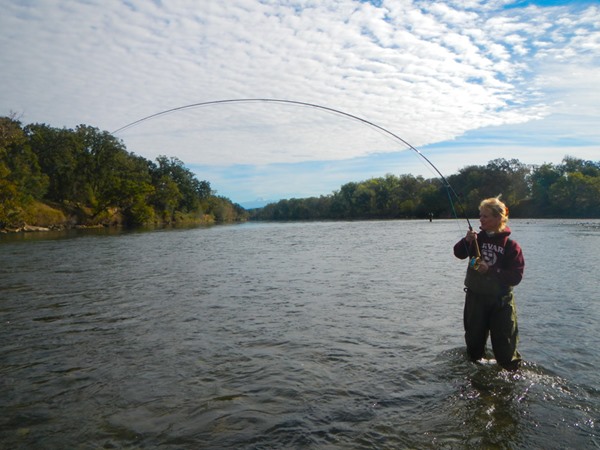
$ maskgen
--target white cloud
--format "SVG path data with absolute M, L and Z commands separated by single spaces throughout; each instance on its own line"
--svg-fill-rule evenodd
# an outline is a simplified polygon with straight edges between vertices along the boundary
M 114 2 L 41 0 L 34 3 L 0 0 L 0 59 L 0 114 L 23 113 L 23 121 L 70 127 L 83 123 L 111 131 L 139 118 L 166 109 L 209 100 L 240 98 L 283 98 L 320 104 L 355 114 L 387 128 L 416 146 L 453 141 L 474 130 L 528 123 L 547 133 L 546 122 L 593 141 L 599 137 L 588 129 L 600 112 L 598 77 L 600 49 L 599 8 L 593 5 L 554 7 L 527 6 L 503 9 L 510 1 L 447 0 L 443 2 L 384 0 L 380 7 L 356 1 L 180 0 L 160 3 L 136 0 Z M 311 109 L 276 105 L 246 104 L 193 109 L 151 120 L 120 134 L 130 150 L 151 158 L 159 153 L 177 156 L 188 164 L 258 164 L 358 158 L 372 152 L 397 152 L 399 144 L 359 123 Z M 527 153 L 526 147 L 514 146 L 512 150 Z M 559 115 L 566 123 L 553 122 Z

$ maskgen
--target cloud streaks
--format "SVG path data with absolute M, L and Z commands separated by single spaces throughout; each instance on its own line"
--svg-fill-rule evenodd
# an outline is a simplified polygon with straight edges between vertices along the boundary
M 134 0 L 109 2 L 41 0 L 34 2 L 0 0 L 0 52 L 3 69 L 0 73 L 0 113 L 21 112 L 24 123 L 43 122 L 59 127 L 83 123 L 111 131 L 149 114 L 197 102 L 242 98 L 279 98 L 319 104 L 357 115 L 393 131 L 418 148 L 464 140 L 492 129 L 511 130 L 519 139 L 496 144 L 489 151 L 443 165 L 449 173 L 476 160 L 507 156 L 533 163 L 545 162 L 527 152 L 528 141 L 539 132 L 550 161 L 559 161 L 566 153 L 561 144 L 543 137 L 558 135 L 582 142 L 581 147 L 569 147 L 570 154 L 588 159 L 600 141 L 598 126 L 600 63 L 600 9 L 592 2 L 566 2 L 561 6 L 545 6 L 544 2 L 478 1 L 444 1 L 438 2 L 401 0 L 373 2 L 346 0 L 231 0 L 226 2 L 179 0 L 160 2 Z M 304 180 L 317 170 L 323 195 L 337 187 L 338 175 L 328 183 L 327 161 L 364 161 L 364 176 L 371 176 L 369 155 L 401 152 L 402 146 L 359 124 L 307 108 L 255 104 L 192 109 L 146 122 L 119 135 L 130 150 L 150 158 L 164 153 L 204 169 L 208 180 L 234 166 L 253 168 L 279 164 L 296 165 Z M 285 178 L 267 181 L 269 170 L 260 170 L 264 177 L 253 179 L 257 187 L 262 183 L 273 188 L 272 198 L 286 197 Z M 232 180 L 223 175 L 224 193 L 241 202 Z

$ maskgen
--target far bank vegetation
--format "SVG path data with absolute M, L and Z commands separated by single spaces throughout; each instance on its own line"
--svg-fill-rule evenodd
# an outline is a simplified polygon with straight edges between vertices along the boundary
M 73 129 L 57 129 L 44 124 L 23 125 L 13 117 L 0 117 L 0 230 L 34 230 L 40 227 L 56 228 L 190 224 L 206 224 L 253 220 L 295 221 L 300 220 L 350 220 L 432 218 L 447 218 L 465 215 L 476 218 L 480 199 L 501 194 L 513 217 L 536 218 L 600 218 L 600 161 L 588 161 L 566 156 L 560 164 L 525 165 L 518 160 L 495 159 L 482 166 L 470 165 L 447 177 L 447 184 L 438 177 L 427 179 L 420 176 L 391 174 L 358 182 L 348 182 L 331 194 L 318 197 L 284 199 L 250 211 L 213 191 L 209 181 L 199 180 L 178 158 L 161 156 L 151 161 L 127 151 L 123 143 L 107 132 L 83 124 Z
M 509 207 L 511 217 L 534 218 L 600 218 L 600 161 L 588 161 L 566 156 L 560 164 L 525 165 L 516 159 L 497 159 L 489 161 L 487 165 L 471 165 L 446 178 L 447 184 L 440 178 L 426 179 L 420 176 L 406 175 L 392 175 L 344 184 L 330 195 L 298 199 L 284 199 L 253 211 L 251 220 L 365 220 L 376 219 L 449 218 L 459 216 L 478 217 L 478 205 L 483 198 L 493 197 L 500 194 Z M 456 196 L 447 186 L 453 186 Z
M 63 228 L 121 225 L 125 226 L 231 222 L 245 220 L 248 214 L 242 207 L 214 193 L 208 181 L 200 180 L 175 157 L 160 156 L 154 162 L 127 151 L 123 143 L 109 133 L 83 124 L 74 129 L 58 129 L 42 124 L 23 125 L 13 117 L 0 117 L 0 229 L 34 229 L 38 227 Z

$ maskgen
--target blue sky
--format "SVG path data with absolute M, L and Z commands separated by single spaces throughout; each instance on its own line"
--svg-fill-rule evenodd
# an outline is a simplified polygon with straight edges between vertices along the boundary
M 600 3 L 596 1 L 402 0 L 367 2 L 352 0 L 218 0 L 120 1 L 0 0 L 0 115 L 17 114 L 22 122 L 71 128 L 84 123 L 111 132 L 144 117 L 173 108 L 214 100 L 260 98 L 283 99 L 322 105 L 368 120 L 398 135 L 424 154 L 447 176 L 470 164 L 484 164 L 495 158 L 516 158 L 526 164 L 558 163 L 567 155 L 585 159 L 600 160 Z M 246 102 L 184 109 L 148 120 L 116 134 L 132 152 L 152 159 L 161 154 L 178 157 L 219 193 L 239 203 L 328 194 L 350 181 L 358 181 L 391 173 L 436 176 L 431 167 L 399 141 L 359 121 L 322 110 L 283 103 Z

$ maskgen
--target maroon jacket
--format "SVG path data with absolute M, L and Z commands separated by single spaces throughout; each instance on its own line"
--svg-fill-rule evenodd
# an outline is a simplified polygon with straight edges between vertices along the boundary
M 507 227 L 502 231 L 490 236 L 483 230 L 478 233 L 477 242 L 480 248 L 481 258 L 489 265 L 489 269 L 484 275 L 468 267 L 465 282 L 466 287 L 479 294 L 504 295 L 513 289 L 512 287 L 518 285 L 523 277 L 525 263 L 521 248 L 518 243 L 508 237 L 512 231 Z M 469 245 L 464 238 L 454 245 L 454 255 L 462 260 L 476 255 L 474 242 Z

